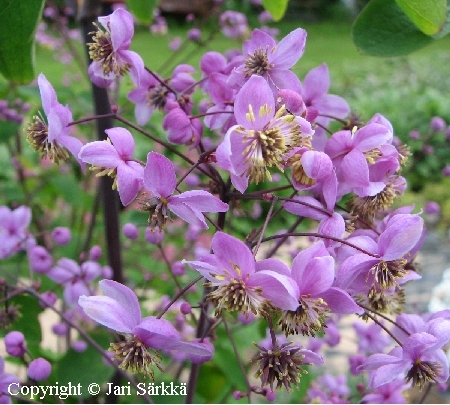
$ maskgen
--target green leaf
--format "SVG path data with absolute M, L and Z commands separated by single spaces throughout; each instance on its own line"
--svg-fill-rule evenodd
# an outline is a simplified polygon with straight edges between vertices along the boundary
M 20 127 L 20 124 L 10 121 L 1 121 L 0 124 L 0 143 L 5 143 L 12 137 L 16 134 Z
M 34 34 L 40 21 L 45 0 L 3 0 L 1 5 L 0 18 L 0 71 L 4 76 L 8 80 L 18 84 L 25 84 L 30 82 L 34 77 Z
M 158 2 L 158 0 L 126 0 L 127 7 L 133 14 L 141 24 L 149 24 L 152 22 L 154 9 L 155 9 Z
M 397 56 L 407 54 L 419 49 L 432 42 L 434 39 L 422 33 L 411 20 L 407 17 L 394 0 L 372 0 L 362 11 L 353 24 L 352 31 L 353 42 L 360 52 L 367 55 L 385 57 Z
M 266 11 L 268 11 L 271 15 L 274 20 L 274 21 L 278 21 L 282 19 L 285 14 L 289 0 L 262 0 L 262 4 Z
M 439 32 L 442 28 L 446 20 L 447 8 L 446 0 L 431 0 L 427 1 L 421 0 L 395 0 L 396 2 L 403 11 L 422 32 L 427 35 L 433 35 Z
M 441 38 L 450 33 L 450 0 L 447 0 L 447 9 L 446 20 L 443 26 L 439 32 L 433 36 L 434 39 L 438 39 Z

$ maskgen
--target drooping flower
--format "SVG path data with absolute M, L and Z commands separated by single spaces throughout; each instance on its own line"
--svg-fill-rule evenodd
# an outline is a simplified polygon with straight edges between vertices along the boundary
M 69 135 L 71 128 L 68 124 L 72 122 L 72 113 L 68 106 L 64 106 L 58 102 L 55 90 L 41 72 L 38 78 L 38 83 L 44 112 L 47 118 L 47 124 L 42 116 L 34 116 L 34 122 L 29 124 L 26 129 L 27 139 L 33 149 L 40 152 L 42 157 L 49 157 L 55 164 L 67 160 L 69 156 L 67 149 L 77 159 L 84 171 L 85 164 L 78 159 L 78 154 L 83 144 L 81 141 L 74 137 Z
M 305 335 L 315 336 L 317 332 L 323 331 L 329 312 L 345 314 L 362 312 L 362 310 L 345 291 L 333 286 L 335 277 L 334 260 L 329 254 L 321 240 L 301 252 L 294 258 L 289 274 L 280 273 L 291 278 L 298 288 L 290 290 L 295 293 L 287 306 L 276 299 L 272 299 L 272 304 L 283 311 L 280 321 L 282 328 L 287 335 L 301 333 Z M 286 297 L 283 302 L 287 302 Z
M 187 191 L 177 195 L 173 195 L 177 183 L 174 165 L 168 158 L 155 152 L 150 152 L 147 156 L 147 162 L 144 172 L 144 184 L 146 189 L 151 192 L 152 196 L 145 200 L 142 209 L 150 212 L 149 221 L 150 227 L 158 226 L 160 230 L 163 230 L 169 217 L 169 210 L 190 224 L 196 225 L 203 229 L 208 229 L 203 212 L 226 212 L 228 209 L 228 204 L 224 203 L 219 199 L 208 192 L 203 190 L 199 190 Z
M 241 241 L 223 232 L 216 232 L 213 237 L 211 243 L 212 254 L 207 254 L 195 261 L 182 261 L 196 270 L 209 281 L 205 284 L 214 289 L 206 298 L 216 306 L 216 314 L 220 314 L 224 310 L 237 311 L 246 315 L 250 313 L 266 315 L 271 300 L 276 298 L 281 305 L 289 305 L 285 300 L 291 301 L 291 296 L 295 294 L 295 287 L 286 276 L 282 274 L 284 270 L 272 271 L 279 267 L 288 267 L 276 259 L 268 259 L 257 263 L 250 249 Z
M 210 347 L 197 342 L 185 342 L 181 340 L 181 335 L 169 321 L 152 316 L 142 318 L 138 298 L 130 288 L 111 280 L 101 280 L 99 285 L 104 294 L 103 296 L 80 296 L 79 304 L 90 318 L 107 327 L 125 335 L 125 340 L 117 343 L 112 343 L 109 350 L 115 354 L 115 359 L 121 361 L 119 368 L 135 373 L 140 372 L 153 379 L 154 375 L 153 366 L 159 367 L 159 354 L 150 350 L 176 350 L 183 351 L 193 361 L 200 363 L 210 360 L 213 354 Z
M 64 286 L 63 296 L 66 303 L 70 306 L 76 306 L 81 295 L 90 294 L 89 283 L 102 274 L 101 266 L 97 262 L 89 261 L 85 262 L 80 266 L 78 263 L 71 259 L 65 258 L 61 258 L 53 268 L 52 268 L 46 273 L 49 278 Z
M 341 288 L 347 289 L 350 284 L 358 277 L 365 279 L 366 283 L 370 283 L 378 290 L 387 290 L 398 285 L 398 280 L 403 278 L 409 273 L 405 266 L 408 260 L 404 257 L 413 249 L 420 239 L 422 235 L 423 223 L 423 219 L 417 215 L 407 214 L 399 214 L 392 217 L 387 224 L 385 229 L 379 237 L 377 242 L 366 239 L 364 249 L 371 255 L 364 253 L 357 253 L 351 256 L 342 263 L 337 280 Z
M 175 108 L 171 109 L 164 118 L 162 126 L 168 133 L 167 140 L 172 143 L 182 145 L 188 145 L 195 147 L 199 144 L 203 131 L 203 126 L 199 119 L 189 117 L 184 110 L 176 106 Z
M 410 388 L 410 384 L 405 384 L 404 379 L 398 378 L 388 383 L 381 385 L 375 388 L 370 392 L 364 395 L 362 399 L 361 398 L 361 403 L 370 404 L 401 404 L 406 403 L 405 395 L 404 397 L 403 392 Z
M 243 52 L 245 60 L 243 64 L 234 69 L 229 78 L 229 85 L 238 89 L 253 75 L 257 75 L 263 77 L 270 87 L 275 95 L 279 89 L 290 89 L 301 94 L 301 83 L 295 74 L 289 70 L 298 60 L 303 54 L 305 47 L 307 34 L 305 30 L 298 28 L 286 36 L 277 44 L 275 40 L 268 34 L 261 30 L 256 29 L 252 32 L 250 40 L 245 41 L 243 48 Z
M 302 118 L 291 114 L 287 114 L 284 105 L 276 112 L 274 96 L 268 84 L 262 77 L 253 75 L 237 94 L 234 107 L 234 112 L 237 124 L 228 130 L 223 141 L 218 147 L 216 153 L 218 164 L 224 169 L 230 171 L 233 184 L 239 191 L 244 192 L 247 187 L 249 180 L 256 183 L 263 181 L 266 177 L 272 179 L 268 168 L 276 167 L 282 170 L 284 165 L 288 158 L 288 152 L 295 147 L 309 146 L 313 131 L 309 123 Z
M 123 205 L 128 205 L 133 201 L 142 185 L 143 167 L 138 163 L 132 160 L 134 151 L 134 140 L 132 134 L 124 128 L 118 127 L 105 130 L 109 139 L 105 141 L 99 141 L 91 142 L 82 147 L 79 154 L 80 159 L 85 162 L 94 165 L 93 169 L 101 169 L 97 176 L 108 175 L 114 179 L 113 188 L 117 188 Z
M 118 76 L 124 76 L 129 70 L 135 83 L 139 83 L 140 77 L 140 72 L 144 70 L 144 64 L 141 57 L 135 52 L 128 50 L 134 33 L 134 27 L 133 18 L 131 14 L 123 8 L 119 8 L 110 15 L 97 18 L 101 26 L 94 24 L 97 28 L 92 43 L 89 43 L 89 55 L 93 61 L 90 67 L 89 72 L 92 81 L 98 85 L 104 80 L 107 83 L 113 80 Z
M 365 361 L 362 367 L 364 369 L 373 371 L 370 377 L 369 388 L 375 388 L 390 382 L 406 373 L 406 382 L 412 381 L 413 385 L 423 388 L 425 384 L 429 382 L 438 383 L 445 383 L 449 377 L 449 365 L 447 357 L 442 348 L 450 340 L 450 321 L 441 319 L 434 329 L 434 334 L 423 332 L 413 334 L 403 341 L 402 347 L 397 346 L 388 354 L 384 354 L 378 353 L 371 356 Z
M 26 242 L 29 237 L 28 226 L 30 225 L 32 212 L 30 208 L 26 206 L 21 206 L 13 210 L 12 210 L 5 206 L 0 206 L 0 259 L 4 259 L 13 255 L 26 246 Z
M 255 359 L 258 363 L 258 370 L 255 377 L 260 378 L 262 387 L 269 384 L 271 391 L 274 391 L 274 385 L 276 382 L 276 389 L 281 388 L 283 385 L 289 393 L 293 385 L 297 385 L 300 381 L 301 374 L 307 374 L 307 370 L 303 369 L 301 365 L 323 364 L 323 357 L 315 353 L 291 342 L 279 344 L 278 339 L 273 346 L 271 343 L 269 348 L 254 344 L 260 351 Z

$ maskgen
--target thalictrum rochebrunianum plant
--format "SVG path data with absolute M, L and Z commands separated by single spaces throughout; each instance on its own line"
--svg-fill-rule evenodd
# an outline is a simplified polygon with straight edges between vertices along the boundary
M 145 226 L 146 246 L 140 245 L 122 271 L 127 285 L 112 280 L 110 267 L 101 265 L 101 248 L 92 242 L 80 257 L 67 257 L 62 248 L 72 240 L 70 228 L 62 226 L 47 231 L 28 190 L 26 203 L 0 207 L 0 257 L 2 261 L 0 317 L 8 359 L 15 357 L 29 369 L 24 384 L 56 385 L 100 383 L 104 390 L 100 394 L 131 395 L 134 401 L 155 401 L 155 386 L 161 382 L 177 384 L 181 401 L 230 401 L 262 395 L 271 401 L 300 393 L 310 401 L 405 402 L 403 394 L 410 386 L 445 385 L 450 370 L 444 349 L 450 338 L 450 311 L 422 315 L 405 313 L 404 284 L 419 279 L 414 260 L 425 235 L 422 217 L 410 206 L 393 206 L 408 186 L 400 171 L 410 157 L 407 146 L 396 143 L 391 123 L 379 113 L 364 122 L 352 116 L 346 100 L 329 92 L 330 78 L 326 64 L 313 68 L 301 81 L 292 70 L 307 45 L 307 32 L 299 27 L 277 42 L 267 29 L 248 30 L 244 14 L 228 11 L 219 19 L 228 37 L 247 37 L 240 51 L 224 54 L 208 50 L 201 58 L 198 77 L 194 66 L 178 64 L 169 78 L 147 68 L 140 54 L 130 50 L 134 32 L 133 16 L 121 7 L 111 14 L 100 17 L 91 35 L 89 77 L 93 83 L 115 94 L 119 81 L 128 74 L 131 85 L 123 109 L 134 106 L 134 121 L 121 114 L 122 105 L 114 105 L 108 115 L 117 125 L 105 130 L 108 139 L 88 142 L 77 137 L 76 126 L 101 118 L 94 116 L 73 118 L 71 106 L 61 104 L 49 78 L 40 73 L 37 82 L 43 107 L 26 126 L 27 143 L 47 162 L 61 163 L 72 161 L 85 187 L 95 188 L 97 176 L 110 176 L 126 214 L 136 212 L 122 229 L 131 246 L 139 241 L 139 226 Z M 340 342 L 339 324 L 350 316 L 359 317 L 353 328 L 358 344 L 352 356 L 343 359 L 341 375 L 323 374 L 321 365 L 327 365 L 327 349 Z M 36 319 L 41 307 L 57 312 L 59 319 L 52 331 L 72 347 L 64 355 L 39 348 L 40 329 Z M 0 357 L 0 400 L 8 402 L 18 394 L 29 398 L 32 392 L 19 389 L 18 378 L 6 371 Z M 18 278 L 14 270 L 21 257 L 27 259 L 31 282 Z M 190 41 L 199 42 L 202 32 L 190 30 Z M 363 378 L 347 383 L 346 370 Z M 155 125 L 162 115 L 162 129 L 150 132 L 149 125 Z M 68 398 L 56 390 L 47 400 Z M 136 144 L 146 147 L 145 157 L 135 152 Z M 73 395 L 94 399 L 87 390 Z M 136 270 L 145 267 L 145 277 L 136 277 Z M 123 384 L 123 391 L 111 389 Z

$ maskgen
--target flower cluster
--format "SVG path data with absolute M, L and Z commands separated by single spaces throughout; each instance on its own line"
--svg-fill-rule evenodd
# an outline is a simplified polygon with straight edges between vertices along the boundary
M 55 265 L 52 253 L 29 236 L 30 208 L 0 209 L 0 259 L 26 249 L 31 270 L 57 283 L 67 310 L 63 315 L 74 322 L 90 324 L 92 320 L 118 333 L 109 349 L 119 369 L 155 378 L 155 368 L 163 371 L 162 352 L 177 360 L 200 364 L 211 360 L 218 345 L 216 329 L 230 321 L 250 324 L 257 322 L 268 328 L 269 341 L 257 344 L 253 369 L 262 386 L 235 395 L 239 398 L 252 392 L 271 396 L 276 388 L 290 389 L 298 385 L 309 366 L 323 364 L 323 347 L 337 345 L 341 337 L 337 328 L 342 317 L 353 314 L 372 324 L 358 323 L 353 326 L 359 341 L 357 351 L 349 360 L 349 370 L 356 375 L 368 370 L 368 386 L 359 390 L 363 402 L 388 398 L 400 401 L 409 383 L 422 388 L 429 383 L 446 383 L 450 368 L 443 349 L 450 340 L 450 313 L 446 311 L 422 316 L 404 313 L 404 284 L 419 278 L 414 261 L 425 236 L 423 220 L 412 206 L 393 206 L 406 189 L 406 180 L 400 173 L 409 156 L 408 148 L 395 142 L 393 127 L 386 117 L 378 113 L 365 122 L 351 114 L 346 100 L 329 92 L 330 79 L 327 64 L 311 69 L 301 81 L 292 69 L 305 52 L 307 32 L 299 27 L 278 42 L 265 30 L 255 29 L 243 43 L 242 51 L 228 54 L 207 51 L 200 60 L 200 72 L 187 63 L 175 66 L 169 79 L 145 67 L 142 57 L 129 49 L 135 28 L 131 14 L 121 7 L 108 16 L 101 17 L 89 45 L 91 82 L 105 89 L 129 72 L 133 87 L 126 97 L 134 106 L 136 124 L 129 127 L 153 139 L 142 157 L 131 130 L 120 126 L 108 128 L 106 140 L 83 143 L 69 134 L 72 124 L 72 111 L 58 102 L 55 90 L 42 74 L 38 80 L 46 120 L 37 116 L 27 129 L 27 139 L 33 148 L 57 163 L 69 157 L 68 150 L 83 167 L 88 163 L 97 176 L 110 176 L 123 206 L 130 212 L 135 207 L 148 214 L 146 240 L 157 247 L 174 283 L 173 296 L 165 300 L 158 315 L 142 316 L 139 292 L 111 279 L 111 269 L 100 265 L 98 248 L 79 261 L 60 256 Z M 323 375 L 306 393 L 312 401 L 345 402 L 350 393 L 345 376 Z M 224 13 L 219 21 L 226 37 L 243 38 L 247 33 L 247 22 L 240 13 Z M 167 139 L 161 139 L 145 130 L 145 125 L 159 113 Z M 129 245 L 139 240 L 139 224 L 129 223 L 122 228 Z M 70 233 L 60 228 L 51 233 L 55 243 L 62 246 L 70 242 Z M 185 230 L 183 248 L 173 246 L 169 256 L 165 241 Z M 198 278 L 183 288 L 186 264 Z M 53 306 L 57 298 L 49 292 L 39 298 L 42 305 Z M 114 108 L 110 116 L 123 124 L 130 123 Z M 274 220 L 282 216 L 289 229 L 275 228 Z M 255 229 L 245 228 L 246 217 L 264 220 L 250 225 Z M 190 40 L 200 42 L 201 32 L 190 30 Z M 252 213 L 246 213 L 246 200 L 255 200 Z M 277 254 L 281 244 L 288 246 L 289 254 Z M 199 280 L 203 280 L 203 296 L 196 295 Z M 102 295 L 96 295 L 96 280 L 100 278 Z M 17 343 L 11 348 L 19 352 L 25 347 Z M 150 283 L 154 275 L 150 272 L 143 277 Z M 60 325 L 61 334 L 70 334 Z M 297 233 L 301 221 L 306 225 Z M 189 149 L 183 154 L 180 145 Z

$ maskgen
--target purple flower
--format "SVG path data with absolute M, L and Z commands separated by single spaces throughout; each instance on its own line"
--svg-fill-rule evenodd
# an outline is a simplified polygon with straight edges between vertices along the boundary
M 190 118 L 185 111 L 178 107 L 175 107 L 169 111 L 169 113 L 165 116 L 162 124 L 164 130 L 168 131 L 168 141 L 175 144 L 190 145 L 195 148 L 199 144 L 203 130 L 203 124 L 196 118 Z
M 415 333 L 411 335 L 403 341 L 402 347 L 397 346 L 388 354 L 375 354 L 369 357 L 364 363 L 362 367 L 363 369 L 375 371 L 370 375 L 369 388 L 375 388 L 393 381 L 398 376 L 406 372 L 406 380 L 411 382 L 422 389 L 427 382 L 441 383 L 446 382 L 449 376 L 449 365 L 447 357 L 442 348 L 450 340 L 450 321 L 439 319 L 435 324 L 433 330 L 433 334 L 425 332 Z
M 423 219 L 417 215 L 405 214 L 399 214 L 392 217 L 387 224 L 385 229 L 378 238 L 378 242 L 367 240 L 364 249 L 372 255 L 364 253 L 358 253 L 351 256 L 343 262 L 339 270 L 339 274 L 337 279 L 340 287 L 346 289 L 358 276 L 378 290 L 387 290 L 398 285 L 397 280 L 405 277 L 409 273 L 405 268 L 407 261 L 405 257 L 415 246 L 419 241 L 422 235 L 423 225 Z
M 197 42 L 200 40 L 202 34 L 200 29 L 196 28 L 191 28 L 187 33 L 187 37 L 190 41 Z
M 266 177 L 271 178 L 268 168 L 277 166 L 281 171 L 288 158 L 288 153 L 295 147 L 309 146 L 313 131 L 309 123 L 302 118 L 286 113 L 284 106 L 275 112 L 275 100 L 269 85 L 263 78 L 253 75 L 242 88 L 237 95 L 234 107 L 234 112 L 237 124 L 228 130 L 223 141 L 218 147 L 216 153 L 218 164 L 224 169 L 230 171 L 233 184 L 239 191 L 244 192 L 248 185 L 249 180 L 256 183 L 262 182 Z
M 305 30 L 298 28 L 286 36 L 277 44 L 275 40 L 269 35 L 261 30 L 256 29 L 252 32 L 251 39 L 246 41 L 243 46 L 244 63 L 234 69 L 229 78 L 229 85 L 236 88 L 241 88 L 246 81 L 253 75 L 258 75 L 263 77 L 268 83 L 274 94 L 280 89 L 290 89 L 301 94 L 301 83 L 295 74 L 289 70 L 298 60 L 303 54 L 305 47 L 307 34 Z
M 96 262 L 90 261 L 84 262 L 81 266 L 73 260 L 66 258 L 62 258 L 57 263 L 47 274 L 49 278 L 65 286 L 64 287 L 63 297 L 66 303 L 70 306 L 76 306 L 78 302 L 78 298 L 82 295 L 86 294 L 90 294 L 89 283 L 101 275 L 101 266 Z
M 407 402 L 402 392 L 410 388 L 410 384 L 405 384 L 404 379 L 398 378 L 386 384 L 378 386 L 369 393 L 364 395 L 362 399 L 361 398 L 361 403 L 372 404 L 402 404 Z
M 367 354 L 371 354 L 381 352 L 386 346 L 390 344 L 390 339 L 386 335 L 382 333 L 382 327 L 375 323 L 368 325 L 361 323 L 354 323 L 353 326 L 355 330 L 357 335 L 358 345 L 358 351 Z
M 5 206 L 0 206 L 0 259 L 4 259 L 13 255 L 24 248 L 29 237 L 28 227 L 31 221 L 31 209 L 25 206 L 21 206 L 13 210 L 12 210 Z
M 132 15 L 126 9 L 121 8 L 116 10 L 110 15 L 97 18 L 101 26 L 97 26 L 98 30 L 93 37 L 93 42 L 89 44 L 89 55 L 93 61 L 90 66 L 89 71 L 91 81 L 98 85 L 110 83 L 118 76 L 122 76 L 129 71 L 135 83 L 139 83 L 140 78 L 140 74 L 144 69 L 144 64 L 140 56 L 135 52 L 128 50 L 134 33 L 134 24 Z
M 446 124 L 444 119 L 440 117 L 436 116 L 431 119 L 430 124 L 431 131 L 436 132 L 438 132 L 443 130 L 446 128 Z
M 122 361 L 120 367 L 133 373 L 141 372 L 153 378 L 154 374 L 151 366 L 156 365 L 159 369 L 159 354 L 151 353 L 148 349 L 181 351 L 187 354 L 189 358 L 199 363 L 210 360 L 213 354 L 213 350 L 200 343 L 181 341 L 181 335 L 169 321 L 151 316 L 142 318 L 138 298 L 131 289 L 119 283 L 109 280 L 102 280 L 99 284 L 104 296 L 80 296 L 79 304 L 88 316 L 97 322 L 126 336 L 125 342 L 112 344 L 109 350 L 115 353 L 115 359 Z
M 42 73 L 38 76 L 38 83 L 44 112 L 47 118 L 47 123 L 40 117 L 34 116 L 35 122 L 29 124 L 26 130 L 27 134 L 27 139 L 33 149 L 40 152 L 43 157 L 48 156 L 53 162 L 57 163 L 67 160 L 69 156 L 66 149 L 77 159 L 84 171 L 85 165 L 78 159 L 78 154 L 82 146 L 82 142 L 76 138 L 69 135 L 71 128 L 68 124 L 72 122 L 72 113 L 68 106 L 64 106 L 57 101 L 56 93 L 54 89 Z
M 238 38 L 243 37 L 248 30 L 248 25 L 246 16 L 242 13 L 230 10 L 226 10 L 220 15 L 219 22 L 221 29 L 222 33 L 227 37 L 232 38 Z
M 379 148 L 383 145 L 392 142 L 393 133 L 386 126 L 374 123 L 371 123 L 359 129 L 353 133 L 351 131 L 345 130 L 334 133 L 325 146 L 325 153 L 329 155 L 333 162 L 340 185 L 348 187 L 349 191 L 353 188 L 370 187 L 369 170 L 369 163 L 375 163 L 379 153 Z M 381 185 L 381 190 L 385 186 L 384 181 Z
M 11 400 L 10 392 L 15 392 L 19 387 L 19 379 L 15 376 L 11 374 L 5 372 L 5 365 L 4 360 L 0 355 L 0 403 L 8 404 L 13 402 Z
M 208 280 L 207 286 L 216 288 L 206 297 L 216 306 L 216 314 L 220 314 L 224 310 L 237 311 L 246 315 L 251 312 L 265 314 L 270 300 L 274 299 L 279 305 L 288 306 L 292 295 L 295 295 L 295 287 L 285 275 L 287 266 L 275 259 L 269 259 L 256 263 L 253 255 L 249 248 L 241 241 L 223 232 L 216 232 L 213 237 L 211 243 L 212 254 L 203 255 L 198 261 L 182 261 L 196 270 Z M 283 268 L 275 272 L 279 268 Z
M 224 203 L 219 199 L 208 192 L 203 190 L 186 191 L 178 195 L 173 195 L 177 184 L 175 170 L 174 166 L 171 161 L 164 156 L 154 152 L 150 152 L 147 156 L 147 162 L 144 172 L 144 184 L 146 189 L 152 193 L 152 197 L 148 198 L 143 205 L 143 209 L 150 212 L 149 223 L 151 227 L 157 226 L 163 230 L 169 217 L 168 209 L 176 215 L 190 224 L 196 225 L 204 229 L 208 228 L 202 212 L 224 212 L 228 210 L 228 204 Z
M 350 108 L 347 102 L 342 98 L 336 95 L 328 94 L 330 83 L 328 67 L 325 63 L 308 72 L 303 82 L 303 88 L 301 93 L 304 102 L 307 108 L 313 108 L 319 115 L 315 121 L 320 124 L 313 139 L 313 145 L 315 149 L 323 150 L 326 140 L 326 134 L 323 128 L 327 127 L 332 118 L 341 119 L 345 118 L 350 113 Z
M 321 240 L 319 242 L 302 251 L 294 258 L 291 269 L 288 274 L 281 267 L 274 271 L 282 270 L 282 274 L 291 278 L 292 282 L 297 288 L 291 288 L 292 298 L 288 302 L 284 296 L 282 304 L 278 298 L 272 298 L 272 305 L 283 310 L 280 322 L 286 335 L 300 332 L 305 335 L 313 336 L 322 330 L 329 312 L 345 314 L 354 313 L 361 313 L 362 309 L 356 304 L 347 292 L 333 286 L 335 275 L 334 260 L 329 254 Z
M 131 240 L 136 240 L 139 236 L 139 230 L 137 226 L 132 223 L 127 223 L 122 227 L 122 231 L 126 238 L 130 239 Z
M 134 140 L 132 134 L 124 128 L 118 127 L 105 130 L 109 138 L 107 141 L 99 141 L 91 142 L 82 147 L 79 154 L 80 159 L 101 169 L 97 176 L 108 175 L 114 178 L 113 188 L 117 188 L 123 205 L 128 205 L 133 201 L 142 185 L 143 169 L 141 165 L 133 160 L 134 146 Z

